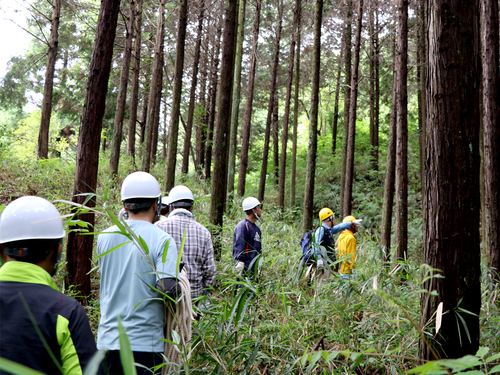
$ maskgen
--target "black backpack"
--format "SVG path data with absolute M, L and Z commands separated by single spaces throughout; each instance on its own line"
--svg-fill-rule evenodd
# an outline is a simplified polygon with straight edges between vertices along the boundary
M 304 263 L 310 263 L 314 261 L 312 257 L 313 253 L 314 253 L 313 246 L 313 240 L 315 232 L 317 228 L 316 228 L 305 233 L 302 238 L 300 242 L 300 243 L 302 250 L 302 257 L 301 257 L 304 261 Z

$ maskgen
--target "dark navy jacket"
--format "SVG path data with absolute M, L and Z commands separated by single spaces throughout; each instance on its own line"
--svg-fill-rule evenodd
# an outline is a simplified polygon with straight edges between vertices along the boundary
M 233 260 L 244 262 L 246 270 L 254 258 L 262 252 L 262 245 L 261 241 L 262 237 L 260 228 L 255 224 L 245 218 L 245 219 L 238 223 L 234 231 L 233 242 Z
M 85 310 L 78 302 L 58 291 L 50 275 L 42 268 L 31 263 L 12 261 L 4 264 L 0 269 L 0 357 L 16 362 L 46 374 L 81 374 L 93 355 L 97 351 L 94 339 Z M 8 374 L 1 370 L 0 374 Z M 52 358 L 48 351 L 52 352 Z

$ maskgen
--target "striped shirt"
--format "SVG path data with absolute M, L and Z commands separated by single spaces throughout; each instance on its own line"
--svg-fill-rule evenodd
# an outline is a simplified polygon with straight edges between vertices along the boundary
M 195 220 L 192 213 L 184 209 L 179 208 L 172 211 L 166 220 L 159 221 L 155 223 L 157 227 L 174 237 L 179 253 L 185 229 L 186 232 L 185 237 L 184 247 L 182 251 L 182 261 L 186 264 L 188 278 L 191 286 L 191 295 L 193 299 L 202 295 L 205 289 L 209 287 L 214 283 L 216 272 L 213 247 L 210 232 L 202 225 Z

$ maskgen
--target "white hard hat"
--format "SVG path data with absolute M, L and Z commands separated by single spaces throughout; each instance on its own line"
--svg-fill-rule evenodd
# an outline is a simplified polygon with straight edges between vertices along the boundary
M 16 241 L 35 239 L 62 239 L 66 234 L 63 228 L 63 223 L 59 213 L 55 206 L 44 198 L 32 196 L 26 196 L 17 199 L 10 203 L 4 210 L 0 216 L 0 244 Z
M 169 193 L 169 204 L 174 204 L 175 202 L 182 201 L 189 201 L 194 202 L 194 200 L 193 195 L 191 191 L 188 187 L 181 185 L 179 185 L 172 188 Z
M 163 196 L 161 202 L 162 205 L 167 205 L 167 207 L 170 203 L 169 196 Z
M 261 204 L 258 199 L 257 199 L 253 197 L 248 197 L 243 200 L 242 205 L 243 211 L 247 211 L 252 209 L 256 207 Z
M 129 174 L 125 179 L 122 184 L 121 191 L 121 201 L 136 198 L 157 198 L 161 195 L 161 191 L 158 183 L 156 179 L 150 173 L 140 171 Z

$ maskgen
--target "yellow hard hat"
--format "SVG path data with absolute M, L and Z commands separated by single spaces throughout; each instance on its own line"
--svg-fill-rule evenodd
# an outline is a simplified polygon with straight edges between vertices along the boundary
M 321 221 L 324 221 L 330 218 L 333 218 L 334 216 L 334 214 L 332 210 L 328 208 L 324 207 L 326 208 L 321 209 L 319 213 L 319 217 Z
M 355 220 L 356 220 L 354 216 L 350 215 L 348 216 L 347 216 L 343 219 L 343 223 L 351 222 Z

